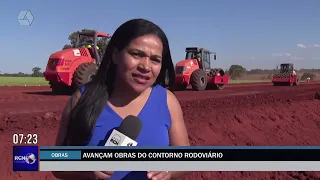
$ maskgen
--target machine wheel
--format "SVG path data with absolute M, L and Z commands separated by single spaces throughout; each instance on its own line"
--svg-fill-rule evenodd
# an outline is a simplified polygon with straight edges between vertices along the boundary
M 92 79 L 95 75 L 97 71 L 98 67 L 96 64 L 92 63 L 83 63 L 78 67 L 74 73 L 72 81 L 72 87 L 76 89 L 85 84 L 91 81 Z
M 190 79 L 190 83 L 192 87 L 193 90 L 198 90 L 196 91 L 205 90 L 207 86 L 207 77 L 205 71 L 201 69 L 197 69 L 199 70 L 195 70 L 192 74 Z
M 224 89 L 224 86 L 226 85 L 222 84 L 212 84 L 208 83 L 206 89 L 209 90 L 220 90 Z M 217 75 L 218 73 L 222 76 L 224 75 L 224 71 L 221 69 L 211 69 L 210 73 L 209 73 L 211 77 L 213 77 Z
M 215 90 L 223 90 L 225 85 L 226 84 L 215 84 L 214 87 Z M 218 73 L 221 75 L 219 76 L 224 76 L 225 75 L 225 71 L 224 73 L 223 69 L 217 69 L 216 74 Z

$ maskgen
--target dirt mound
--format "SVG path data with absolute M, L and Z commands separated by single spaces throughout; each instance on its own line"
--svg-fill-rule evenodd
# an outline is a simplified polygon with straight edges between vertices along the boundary
M 314 93 L 318 87 L 314 86 L 300 86 L 295 88 L 285 87 L 280 87 L 278 90 L 272 86 L 266 86 L 262 87 L 252 87 L 229 89 L 219 92 L 203 92 L 204 99 L 199 92 L 188 92 L 176 93 L 181 102 L 187 127 L 189 132 L 189 137 L 192 144 L 197 146 L 242 145 L 275 145 L 279 146 L 284 145 L 319 145 L 320 141 L 320 110 L 319 101 L 314 98 Z M 56 109 L 62 109 L 68 97 L 50 97 L 39 94 L 27 94 L 17 90 L 10 93 L 0 91 L 0 107 L 5 109 L 0 116 L 0 137 L 3 143 L 0 152 L 5 158 L 1 158 L 0 163 L 6 166 L 0 166 L 0 176 L 7 180 L 30 180 L 55 179 L 50 172 L 24 173 L 16 173 L 12 172 L 12 161 L 11 157 L 12 141 L 12 134 L 17 133 L 37 133 L 39 138 L 39 145 L 53 145 L 58 127 L 61 111 Z M 222 179 L 226 180 L 231 179 L 242 179 L 246 180 L 257 179 L 320 179 L 320 172 L 191 172 L 184 179 L 190 180 L 197 179 Z M 38 107 L 42 112 L 28 111 L 28 107 Z M 11 98 L 5 98 L 4 95 L 10 94 Z M 195 98 L 192 101 L 190 96 Z M 29 101 L 25 100 L 23 97 L 27 98 Z M 15 102 L 10 100 L 15 98 Z M 50 111 L 50 108 L 55 109 Z
M 319 145 L 320 141 L 320 109 L 319 102 L 313 99 L 313 93 L 306 92 L 306 95 L 298 95 L 293 92 L 282 93 L 277 93 L 261 94 L 237 97 L 231 97 L 226 100 L 222 99 L 211 99 L 200 101 L 183 102 L 182 104 L 186 119 L 192 145 L 217 146 L 227 146 L 231 145 L 244 146 L 258 146 L 262 145 L 279 146 L 283 145 L 290 146 L 296 146 Z M 194 172 L 185 178 L 189 179 L 253 179 L 320 179 L 320 172 Z

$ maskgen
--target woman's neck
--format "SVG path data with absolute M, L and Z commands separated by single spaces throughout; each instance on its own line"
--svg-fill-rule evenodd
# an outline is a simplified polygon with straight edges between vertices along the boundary
M 112 94 L 111 95 L 109 98 L 109 101 L 112 105 L 117 106 L 124 106 L 128 104 L 139 96 L 142 93 L 138 93 L 131 89 L 131 87 L 126 87 L 124 84 L 126 83 L 119 83 L 122 81 L 115 81 Z

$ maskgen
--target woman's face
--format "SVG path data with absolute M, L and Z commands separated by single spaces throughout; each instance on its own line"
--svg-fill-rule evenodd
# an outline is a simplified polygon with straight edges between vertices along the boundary
M 119 52 L 115 52 L 113 57 L 113 61 L 117 66 L 117 79 L 122 81 L 121 84 L 123 83 L 127 86 L 131 87 L 136 92 L 140 93 L 152 86 L 155 82 L 160 72 L 162 65 L 162 59 L 163 45 L 161 41 L 157 36 L 153 35 L 146 35 L 137 38 L 132 41 L 123 51 Z

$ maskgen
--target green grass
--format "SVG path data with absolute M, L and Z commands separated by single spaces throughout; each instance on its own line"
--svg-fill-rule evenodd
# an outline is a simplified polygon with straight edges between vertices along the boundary
M 23 85 L 30 86 L 48 86 L 48 82 L 47 81 L 46 82 L 44 77 L 5 77 L 1 76 L 0 79 L 0 86 L 25 86 Z M 269 82 L 271 81 L 269 80 L 229 80 L 229 84 L 235 84 L 250 83 Z
M 23 85 L 30 86 L 48 86 L 48 82 L 47 80 L 46 82 L 44 77 L 5 77 L 1 76 L 0 79 L 0 86 L 25 86 Z

